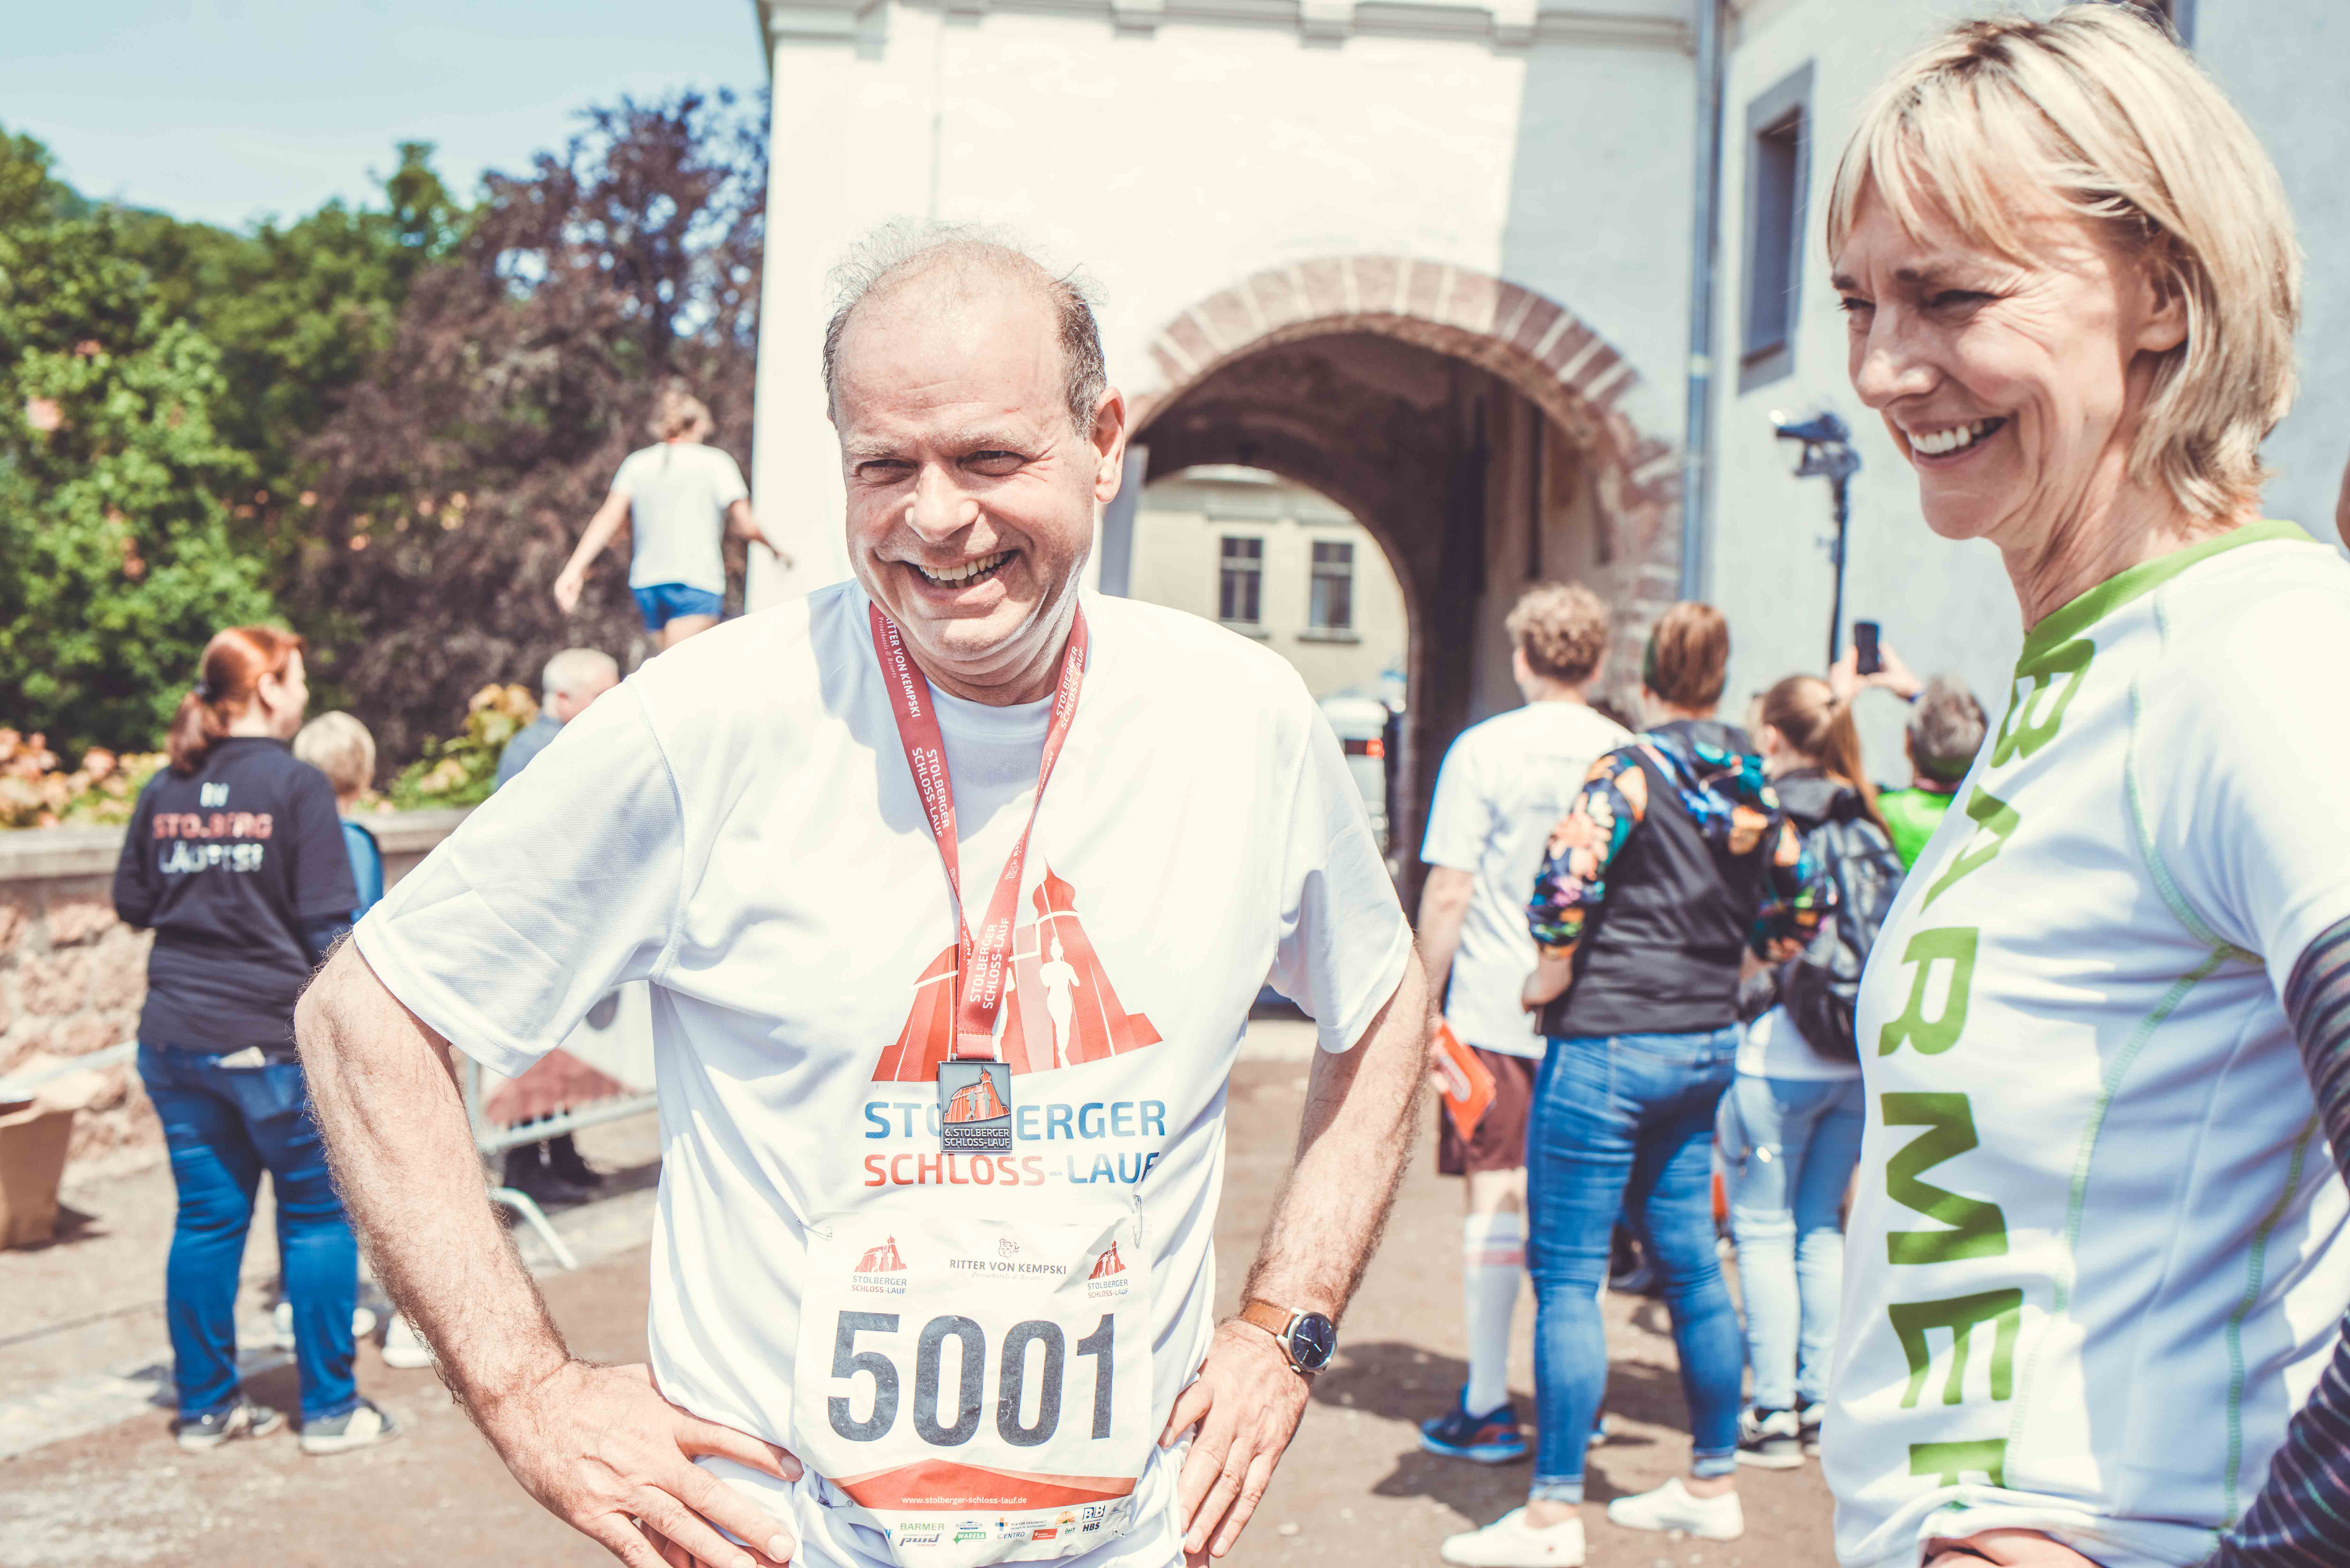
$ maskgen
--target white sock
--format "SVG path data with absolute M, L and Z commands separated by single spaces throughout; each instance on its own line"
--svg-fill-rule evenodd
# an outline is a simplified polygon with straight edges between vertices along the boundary
M 1463 1228 L 1464 1289 L 1469 1349 L 1469 1372 L 1463 1403 L 1471 1415 L 1483 1415 L 1508 1402 L 1507 1372 L 1512 1323 L 1524 1266 L 1523 1215 L 1513 1211 L 1467 1215 Z

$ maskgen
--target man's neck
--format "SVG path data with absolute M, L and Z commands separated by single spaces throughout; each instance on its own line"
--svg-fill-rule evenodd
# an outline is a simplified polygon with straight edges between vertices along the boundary
M 1553 679 L 1537 676 L 1521 685 L 1522 695 L 1528 705 L 1543 702 L 1568 702 L 1587 705 L 1587 700 L 1579 686 Z
M 1077 599 L 1073 592 L 1049 618 L 1034 623 L 1012 642 L 1000 665 L 946 667 L 925 657 L 910 638 L 906 649 L 935 690 L 962 700 L 990 706 L 1009 707 L 1039 701 L 1052 696 L 1058 684 L 1062 663 L 1075 622 Z

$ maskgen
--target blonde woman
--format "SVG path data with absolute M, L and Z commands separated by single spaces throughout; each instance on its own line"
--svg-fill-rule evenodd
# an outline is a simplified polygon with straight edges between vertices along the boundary
M 715 427 L 708 409 L 679 381 L 672 380 L 660 392 L 648 427 L 658 443 L 632 453 L 619 467 L 608 493 L 555 584 L 556 603 L 568 615 L 583 592 L 587 566 L 600 555 L 624 524 L 630 527 L 633 543 L 629 584 L 646 628 L 661 650 L 717 624 L 727 582 L 720 542 L 725 532 L 765 546 L 786 566 L 791 560 L 768 539 L 752 511 L 740 469 L 725 451 L 704 444 Z
M 2350 1563 L 2350 1354 L 2339 1342 L 2350 1290 L 2350 1203 L 2333 1164 L 2350 1158 L 2350 819 L 2337 800 L 2350 761 L 2339 673 L 2350 665 L 2350 566 L 2293 524 L 2261 521 L 2261 441 L 2289 405 L 2301 269 L 2278 175 L 2244 122 L 2180 48 L 2128 8 L 2074 5 L 2047 19 L 1966 23 L 1905 64 L 1863 114 L 1831 191 L 1827 247 L 1850 328 L 1850 377 L 1916 471 L 1923 518 L 1943 538 L 1988 540 L 2004 557 L 2026 635 L 2007 708 L 1894 905 L 1862 985 L 1856 1023 L 1868 1099 L 1823 1449 L 1845 1564 L 2309 1564 Z

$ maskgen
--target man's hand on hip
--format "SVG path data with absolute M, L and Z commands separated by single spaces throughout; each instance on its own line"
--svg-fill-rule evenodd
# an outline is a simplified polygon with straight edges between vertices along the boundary
M 719 1456 L 785 1481 L 798 1479 L 801 1464 L 785 1450 L 741 1432 L 696 1417 L 661 1397 L 646 1366 L 606 1366 L 572 1360 L 545 1379 L 476 1413 L 485 1434 L 517 1480 L 548 1510 L 633 1568 L 679 1568 L 689 1560 L 718 1568 L 773 1568 L 789 1561 L 797 1544 L 785 1527 L 722 1480 L 691 1462 L 695 1456 Z M 749 1550 L 727 1541 L 721 1529 L 759 1547 Z
M 1180 1394 L 1159 1442 L 1167 1447 L 1196 1423 L 1200 1428 L 1185 1458 L 1178 1482 L 1178 1510 L 1187 1557 L 1195 1559 L 1203 1550 L 1218 1559 L 1230 1552 L 1262 1500 L 1276 1464 L 1292 1438 L 1307 1402 L 1308 1386 L 1269 1334 L 1248 1324 L 1231 1320 L 1219 1327 L 1197 1378 Z

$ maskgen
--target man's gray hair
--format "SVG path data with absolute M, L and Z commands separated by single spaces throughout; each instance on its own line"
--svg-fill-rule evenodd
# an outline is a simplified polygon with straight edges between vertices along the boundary
M 1966 685 L 1950 675 L 1933 676 L 1916 701 L 1908 728 L 1912 763 L 1919 771 L 1942 783 L 1954 784 L 1964 777 L 1987 732 L 1985 711 Z
M 1073 426 L 1081 438 L 1091 435 L 1096 406 L 1107 384 L 1091 284 L 1078 271 L 1055 272 L 1002 231 L 982 225 L 899 221 L 882 225 L 861 238 L 832 270 L 827 280 L 833 303 L 823 343 L 822 368 L 828 411 L 836 412 L 838 348 L 853 313 L 869 296 L 891 285 L 944 266 L 961 272 L 987 272 L 1029 284 L 1040 291 L 1054 309 L 1065 366 L 1065 397 Z
M 600 649 L 581 647 L 564 649 L 551 657 L 543 669 L 542 693 L 548 698 L 559 694 L 577 695 L 582 687 L 596 681 L 600 689 L 617 683 L 620 676 L 616 659 Z

